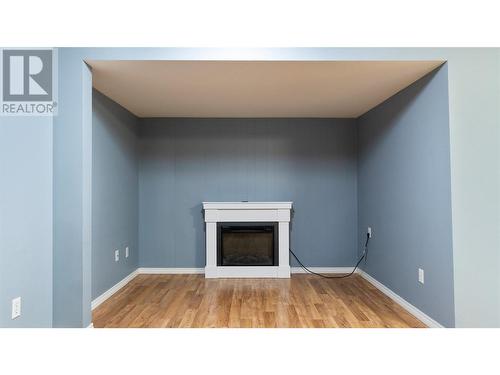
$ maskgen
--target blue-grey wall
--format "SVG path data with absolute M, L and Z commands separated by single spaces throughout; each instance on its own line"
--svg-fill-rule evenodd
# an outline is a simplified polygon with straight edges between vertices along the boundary
M 59 49 L 58 58 L 58 113 L 53 118 L 53 276 L 53 327 L 87 327 L 91 321 L 90 307 L 91 299 L 91 196 L 92 104 L 92 76 L 89 68 L 83 61 L 75 49 Z
M 291 233 L 291 245 L 304 263 L 311 266 L 348 266 L 353 264 L 356 254 L 357 197 L 356 192 L 356 120 L 344 119 L 175 119 L 139 119 L 140 143 L 140 235 L 140 265 L 144 267 L 201 267 L 205 266 L 204 227 L 201 206 L 201 201 L 293 201 L 295 210 Z
M 92 182 L 92 299 L 94 299 L 128 275 L 138 267 L 138 192 L 137 125 L 137 118 L 125 109 L 94 89 L 92 106 L 93 110 L 92 127 L 93 145 Z M 115 249 L 120 251 L 119 261 L 115 263 L 114 256 Z M 125 257 L 125 246 L 129 246 L 129 258 Z
M 0 327 L 50 327 L 52 323 L 52 119 L 48 117 L 0 117 Z M 11 321 L 11 300 L 20 296 L 22 300 L 22 315 Z
M 450 169 L 450 158 L 447 69 L 446 64 L 365 114 L 357 120 L 359 149 L 358 180 L 358 209 L 360 242 L 364 237 L 368 226 L 372 226 L 373 236 L 370 242 L 368 261 L 362 266 L 365 271 L 444 326 L 454 326 L 453 269 Z M 425 269 L 425 285 L 418 282 L 418 268 Z

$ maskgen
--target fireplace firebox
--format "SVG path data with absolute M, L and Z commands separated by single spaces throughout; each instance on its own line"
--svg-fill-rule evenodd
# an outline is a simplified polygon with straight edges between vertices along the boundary
M 217 224 L 217 266 L 279 266 L 278 226 L 278 222 L 222 222 Z

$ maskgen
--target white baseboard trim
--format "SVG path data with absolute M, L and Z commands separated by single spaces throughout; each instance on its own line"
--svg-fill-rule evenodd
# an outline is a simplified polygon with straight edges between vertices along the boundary
M 366 280 L 387 296 L 397 303 L 402 307 L 421 321 L 426 325 L 431 328 L 444 328 L 442 325 L 430 317 L 407 301 L 364 271 L 362 270 L 358 270 L 358 273 Z
M 202 268 L 156 268 L 142 267 L 137 269 L 138 274 L 204 274 L 206 269 Z M 311 271 L 319 273 L 350 273 L 353 268 L 351 267 L 308 267 Z M 291 267 L 291 273 L 295 273 L 299 274 L 304 273 L 309 273 L 300 267 Z
M 161 268 L 141 267 L 137 269 L 137 274 L 204 274 L 206 269 L 202 268 Z M 353 268 L 351 267 L 307 267 L 314 272 L 321 273 L 350 273 Z M 303 268 L 299 267 L 291 267 L 291 273 L 308 273 Z
M 135 270 L 127 276 L 112 287 L 91 302 L 91 310 L 93 310 L 99 306 L 101 304 L 108 299 L 126 285 L 133 279 L 137 276 L 139 270 Z
M 94 327 L 93 323 L 91 323 L 86 327 L 89 328 L 94 328 Z
M 341 273 L 343 274 L 347 273 L 351 273 L 353 269 L 353 267 L 306 267 L 310 270 L 316 273 L 333 274 Z M 291 267 L 291 273 L 295 274 L 299 274 L 310 273 L 301 267 Z
M 141 267 L 137 269 L 138 274 L 204 274 L 204 268 L 155 268 Z

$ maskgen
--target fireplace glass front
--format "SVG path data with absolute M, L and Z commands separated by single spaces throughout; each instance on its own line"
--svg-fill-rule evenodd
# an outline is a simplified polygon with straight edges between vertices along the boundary
M 278 266 L 278 227 L 277 223 L 255 223 L 251 222 L 239 223 L 217 223 L 217 246 L 218 248 L 217 261 L 218 266 Z

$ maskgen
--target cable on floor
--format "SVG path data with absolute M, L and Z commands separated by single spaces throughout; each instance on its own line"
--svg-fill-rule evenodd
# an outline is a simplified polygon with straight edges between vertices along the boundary
M 299 259 L 291 249 L 289 249 L 289 250 L 292 255 L 297 261 L 303 269 L 312 274 L 323 278 L 333 279 L 335 278 L 339 279 L 348 277 L 354 274 L 359 265 L 364 258 L 366 260 L 368 252 L 368 245 L 370 237 L 370 236 L 367 232 L 366 240 L 363 253 L 362 254 L 351 273 L 344 275 L 337 275 L 329 276 L 314 272 L 307 268 Z

